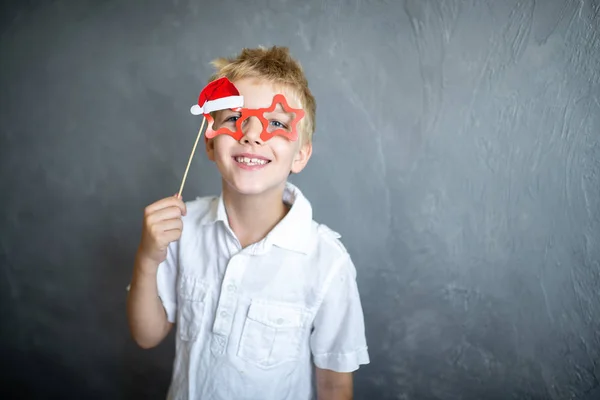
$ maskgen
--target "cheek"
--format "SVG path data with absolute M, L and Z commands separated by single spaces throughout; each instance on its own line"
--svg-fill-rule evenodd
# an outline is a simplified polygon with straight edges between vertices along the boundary
M 214 155 L 217 160 L 227 158 L 229 158 L 230 150 L 232 145 L 230 142 L 234 140 L 229 137 L 229 138 L 224 135 L 219 135 L 213 139 L 214 141 Z
M 271 147 L 273 151 L 281 161 L 292 162 L 297 154 L 298 148 L 297 144 L 288 141 L 284 139 L 271 144 Z M 275 138 L 271 139 L 275 141 Z

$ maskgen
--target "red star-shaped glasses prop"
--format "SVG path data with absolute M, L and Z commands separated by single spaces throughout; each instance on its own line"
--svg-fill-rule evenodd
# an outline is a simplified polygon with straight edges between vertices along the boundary
M 305 115 L 304 109 L 296 109 L 291 107 L 283 94 L 278 94 L 274 96 L 271 106 L 267 108 L 250 109 L 246 108 L 239 108 L 231 109 L 241 113 L 240 117 L 236 122 L 236 130 L 235 132 L 226 127 L 221 127 L 215 131 L 212 128 L 214 120 L 210 114 L 206 114 L 205 116 L 209 122 L 205 136 L 206 140 L 212 138 L 220 134 L 225 134 L 229 135 L 238 141 L 244 136 L 241 125 L 247 119 L 253 116 L 259 119 L 263 128 L 260 137 L 262 141 L 266 141 L 277 135 L 285 137 L 292 142 L 298 140 L 297 125 Z M 264 116 L 265 113 L 270 113 L 274 112 L 278 104 L 281 104 L 283 111 L 287 113 L 293 113 L 294 117 L 290 123 L 288 129 L 279 128 L 272 131 L 268 132 L 269 121 Z

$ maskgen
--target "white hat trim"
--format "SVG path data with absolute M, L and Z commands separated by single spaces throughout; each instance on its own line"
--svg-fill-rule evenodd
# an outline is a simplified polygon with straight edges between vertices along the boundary
M 233 108 L 242 107 L 243 105 L 243 96 L 227 96 L 229 97 L 220 98 L 215 100 L 207 101 L 204 104 L 202 108 L 197 104 L 193 105 L 189 111 L 194 115 L 207 114 L 214 111 Z

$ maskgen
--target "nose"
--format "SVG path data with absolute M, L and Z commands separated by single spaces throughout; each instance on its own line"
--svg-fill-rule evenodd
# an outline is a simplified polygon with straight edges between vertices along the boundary
M 260 138 L 263 128 L 261 121 L 257 117 L 251 116 L 242 121 L 241 127 L 243 135 L 240 140 L 240 143 L 245 144 L 256 144 L 260 145 L 264 143 Z

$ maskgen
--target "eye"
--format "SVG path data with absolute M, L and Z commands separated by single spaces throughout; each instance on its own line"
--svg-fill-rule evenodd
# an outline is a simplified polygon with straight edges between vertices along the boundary
M 275 120 L 273 120 L 269 122 L 275 127 L 279 129 L 287 129 L 287 126 L 279 121 Z
M 228 117 L 223 121 L 226 122 L 230 122 L 235 123 L 239 117 L 240 116 L 234 115 Z

